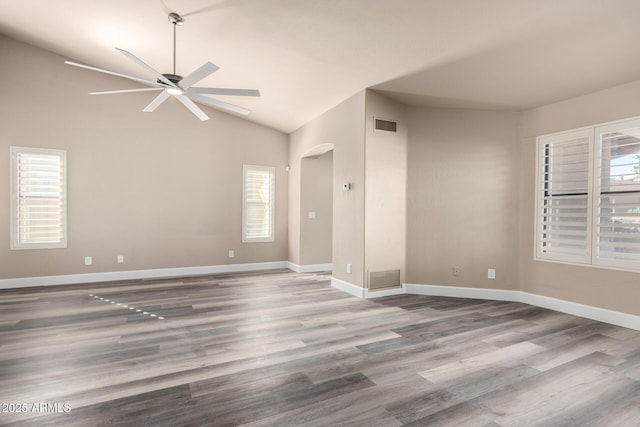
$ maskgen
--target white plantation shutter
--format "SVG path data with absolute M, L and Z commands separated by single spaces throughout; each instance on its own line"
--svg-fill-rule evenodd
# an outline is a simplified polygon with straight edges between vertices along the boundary
M 589 193 L 591 178 L 590 168 L 591 160 L 592 131 L 578 131 L 557 136 L 540 138 L 538 147 L 539 151 L 538 212 L 538 257 L 543 258 L 584 263 L 588 263 L 590 259 L 590 223 L 591 211 Z
M 596 211 L 595 218 L 596 228 L 593 249 L 595 257 L 594 263 L 611 266 L 636 269 L 640 268 L 640 120 L 634 120 L 596 128 L 596 137 L 599 147 L 596 168 L 597 177 L 596 182 L 597 190 L 595 195 Z
M 40 149 L 17 147 L 11 147 L 11 210 L 11 249 L 21 249 L 66 248 L 66 152 L 59 150 Z
M 538 138 L 537 201 L 537 224 L 536 259 L 588 264 L 595 266 L 640 271 L 640 118 L 637 118 Z
M 243 215 L 242 242 L 270 242 L 274 241 L 274 235 L 275 169 L 274 167 L 244 165 L 243 170 Z

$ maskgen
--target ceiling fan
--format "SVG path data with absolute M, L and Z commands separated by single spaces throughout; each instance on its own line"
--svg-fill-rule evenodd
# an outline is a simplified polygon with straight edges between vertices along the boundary
M 260 96 L 259 90 L 250 89 L 208 88 L 192 86 L 220 68 L 209 61 L 185 77 L 176 74 L 176 25 L 182 25 L 183 18 L 175 13 L 169 13 L 168 18 L 173 25 L 173 73 L 161 74 L 131 53 L 126 50 L 115 48 L 120 52 L 149 72 L 158 80 L 152 81 L 107 70 L 71 61 L 65 61 L 66 64 L 125 78 L 147 84 L 152 87 L 92 92 L 88 94 L 95 95 L 112 94 L 151 91 L 163 91 L 144 108 L 143 112 L 152 112 L 165 101 L 172 96 L 179 101 L 202 121 L 210 119 L 192 100 L 199 101 L 226 110 L 245 115 L 251 113 L 247 109 L 206 96 L 207 95 Z

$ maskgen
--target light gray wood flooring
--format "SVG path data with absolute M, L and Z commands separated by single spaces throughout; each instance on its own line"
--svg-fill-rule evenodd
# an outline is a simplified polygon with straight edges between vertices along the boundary
M 406 295 L 364 301 L 331 288 L 328 274 L 296 274 L 281 270 L 252 274 L 237 274 L 10 290 L 0 292 L 0 425 L 69 426 L 114 425 L 314 426 L 640 426 L 640 332 L 518 303 Z

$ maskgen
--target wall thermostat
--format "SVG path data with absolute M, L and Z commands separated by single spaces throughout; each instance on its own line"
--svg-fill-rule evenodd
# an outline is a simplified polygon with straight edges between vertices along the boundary
M 347 191 L 351 189 L 352 188 L 352 184 L 350 183 L 343 183 L 342 186 L 343 191 Z

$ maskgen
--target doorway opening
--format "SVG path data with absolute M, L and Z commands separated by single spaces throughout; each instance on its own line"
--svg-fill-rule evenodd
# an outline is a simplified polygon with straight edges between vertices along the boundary
M 301 160 L 301 186 L 300 209 L 300 266 L 328 266 L 332 265 L 333 223 L 333 193 L 334 189 L 333 166 L 333 144 L 323 144 L 306 153 Z

